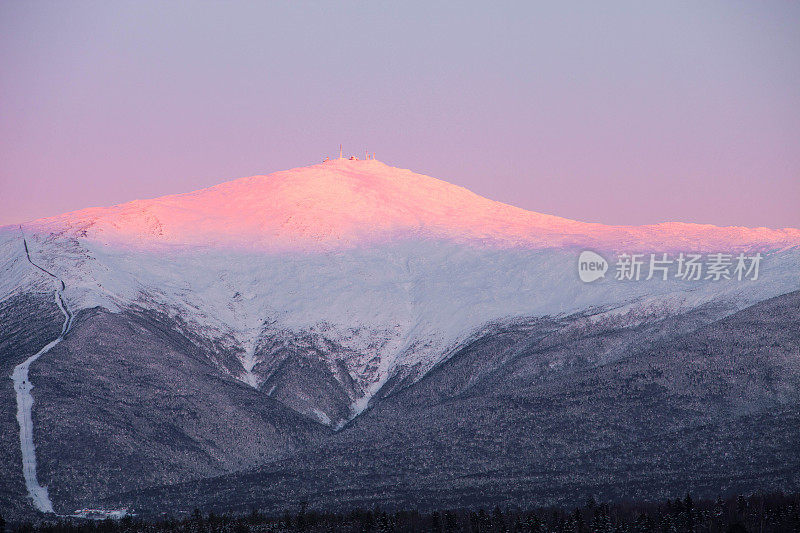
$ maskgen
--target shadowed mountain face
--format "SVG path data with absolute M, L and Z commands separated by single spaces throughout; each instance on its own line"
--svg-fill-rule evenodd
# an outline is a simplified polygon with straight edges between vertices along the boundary
M 280 458 L 264 457 L 266 465 L 228 475 L 151 489 L 143 487 L 102 500 L 108 505 L 132 505 L 139 510 L 185 509 L 195 505 L 219 509 L 260 507 L 277 512 L 306 500 L 314 507 L 334 509 L 359 505 L 446 507 L 495 504 L 536 505 L 581 503 L 590 495 L 604 499 L 657 499 L 690 491 L 701 496 L 760 490 L 800 490 L 800 456 L 796 448 L 800 430 L 800 291 L 766 301 L 722 319 L 713 319 L 721 310 L 708 308 L 683 316 L 670 316 L 632 326 L 622 322 L 587 325 L 583 316 L 560 320 L 540 319 L 508 324 L 460 348 L 418 382 L 373 402 L 373 407 L 337 433 L 316 434 Z M 165 435 L 160 445 L 176 450 L 181 445 L 177 437 Z M 615 349 L 633 342 L 640 348 Z M 117 487 L 131 487 L 122 480 Z M 98 478 L 107 476 L 101 467 Z
M 0 478 L 0 513 L 15 516 L 25 516 L 33 510 L 28 499 L 22 475 L 21 456 L 15 393 L 10 376 L 14 367 L 24 359 L 20 354 L 31 355 L 58 335 L 61 329 L 63 317 L 54 303 L 52 292 L 28 292 L 21 295 L 13 296 L 0 303 L 0 389 L 0 403 L 3 407 L 0 413 L 0 470 L 4 473 Z
M 336 433 L 269 397 L 266 387 L 252 388 L 229 376 L 221 363 L 229 354 L 184 330 L 185 324 L 151 310 L 133 309 L 115 314 L 98 308 L 80 312 L 69 335 L 33 368 L 36 440 L 40 482 L 48 487 L 57 511 L 98 505 L 131 506 L 144 513 L 201 506 L 219 509 L 261 507 L 277 512 L 303 501 L 330 509 L 362 505 L 442 507 L 505 503 L 523 505 L 581 502 L 591 494 L 603 499 L 660 498 L 688 491 L 705 496 L 738 491 L 800 489 L 800 457 L 795 449 L 800 433 L 800 291 L 771 299 L 730 315 L 730 308 L 712 303 L 682 314 L 579 315 L 522 319 L 495 324 L 461 346 L 418 381 L 390 381 L 363 414 Z M 29 295 L 4 302 L 3 360 L 57 332 L 60 320 L 50 295 Z M 4 514 L 24 517 L 24 485 L 19 474 L 17 434 L 3 431 L 2 453 L 10 475 L 4 479 Z M 283 364 L 308 387 L 319 369 L 301 358 Z M 284 387 L 295 386 L 276 371 L 273 378 Z M 301 345 L 308 339 L 296 338 L 287 344 Z
M 142 488 L 156 484 L 175 483 L 244 469 L 289 456 L 330 432 L 258 391 L 226 375 L 210 361 L 211 347 L 198 344 L 178 330 L 179 324 L 153 312 L 141 310 L 114 314 L 97 308 L 79 313 L 71 334 L 30 373 L 36 396 L 35 425 L 40 478 L 61 510 L 89 505 L 107 493 Z

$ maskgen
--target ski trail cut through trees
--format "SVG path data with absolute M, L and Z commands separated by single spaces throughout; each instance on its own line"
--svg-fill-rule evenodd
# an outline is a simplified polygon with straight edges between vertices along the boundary
M 73 316 L 67 307 L 62 294 L 65 287 L 63 280 L 35 263 L 31 259 L 26 240 L 23 235 L 23 241 L 27 259 L 32 265 L 57 281 L 57 287 L 54 294 L 55 302 L 65 317 L 60 335 L 22 363 L 15 367 L 12 376 L 16 393 L 17 409 L 17 418 L 20 429 L 20 439 L 23 473 L 28 493 L 35 507 L 40 511 L 50 513 L 54 512 L 53 506 L 48 494 L 47 488 L 40 485 L 37 476 L 37 466 L 33 436 L 32 408 L 33 404 L 33 397 L 31 393 L 33 386 L 28 377 L 30 365 L 62 341 L 71 328 Z

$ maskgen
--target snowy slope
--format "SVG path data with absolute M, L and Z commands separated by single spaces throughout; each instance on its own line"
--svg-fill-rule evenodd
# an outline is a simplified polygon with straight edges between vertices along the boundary
M 33 259 L 66 282 L 64 296 L 73 312 L 99 305 L 114 312 L 134 305 L 158 310 L 184 321 L 192 333 L 214 340 L 237 359 L 233 365 L 220 356 L 219 367 L 245 382 L 275 395 L 291 407 L 326 424 L 336 425 L 361 412 L 385 383 L 398 372 L 417 380 L 461 343 L 492 323 L 525 317 L 574 313 L 591 308 L 621 313 L 636 309 L 649 316 L 691 309 L 710 301 L 723 301 L 732 310 L 800 288 L 800 229 L 755 229 L 675 223 L 636 227 L 605 226 L 534 213 L 482 198 L 462 188 L 375 161 L 339 160 L 269 175 L 239 179 L 197 192 L 75 212 L 22 225 Z M 585 247 L 608 254 L 621 251 L 661 252 L 694 251 L 721 252 L 760 251 L 766 256 L 757 281 L 617 281 L 611 276 L 591 284 L 581 283 L 575 270 L 578 255 Z M 34 282 L 24 267 L 19 227 L 0 229 L 5 259 L 0 300 Z M 325 376 L 341 389 L 349 408 L 344 412 L 309 385 L 290 384 L 286 368 L 311 361 L 323 367 L 313 376 Z

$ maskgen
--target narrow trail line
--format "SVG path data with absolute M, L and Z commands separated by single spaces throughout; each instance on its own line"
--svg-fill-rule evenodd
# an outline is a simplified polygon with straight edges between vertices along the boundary
M 27 243 L 23 234 L 23 241 L 27 259 L 33 266 L 59 282 L 54 294 L 55 302 L 65 317 L 60 335 L 22 363 L 15 367 L 11 377 L 16 392 L 17 410 L 17 420 L 19 424 L 23 474 L 28 492 L 36 508 L 43 512 L 53 513 L 54 509 L 46 488 L 39 484 L 36 470 L 37 466 L 33 436 L 32 408 L 33 404 L 33 397 L 31 393 L 33 386 L 28 377 L 30 365 L 40 357 L 45 354 L 62 341 L 71 328 L 73 316 L 67 307 L 62 294 L 65 287 L 63 280 L 35 263 L 31 259 Z

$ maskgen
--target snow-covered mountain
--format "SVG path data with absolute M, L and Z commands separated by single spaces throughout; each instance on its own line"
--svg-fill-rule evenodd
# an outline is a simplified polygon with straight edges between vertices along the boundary
M 388 166 L 376 160 L 334 160 L 319 165 L 236 180 L 196 192 L 79 211 L 3 229 L 3 298 L 40 280 L 23 258 L 23 235 L 36 262 L 65 281 L 64 296 L 73 312 L 97 306 L 116 312 L 132 306 L 159 309 L 184 322 L 189 331 L 221 346 L 217 364 L 236 378 L 279 398 L 292 408 L 327 424 L 339 425 L 358 414 L 390 378 L 401 376 L 416 380 L 466 340 L 491 324 L 520 317 L 567 314 L 593 307 L 608 309 L 650 308 L 689 309 L 712 300 L 727 300 L 734 309 L 800 288 L 797 274 L 800 229 L 773 230 L 672 223 L 638 227 L 604 226 L 530 212 L 484 198 L 437 179 Z M 732 253 L 759 250 L 767 255 L 758 281 L 659 280 L 619 283 L 611 273 L 597 284 L 583 284 L 576 275 L 577 255 L 586 248 L 606 253 L 699 251 Z M 287 366 L 296 365 L 299 357 L 320 365 L 316 379 L 326 383 L 293 383 Z
M 606 365 L 774 297 L 800 290 L 800 231 L 674 223 L 632 227 L 587 223 L 531 212 L 482 198 L 461 187 L 372 160 L 335 160 L 312 166 L 236 180 L 196 192 L 79 211 L 0 229 L 0 316 L 4 316 L 0 353 L 17 367 L 49 342 L 60 340 L 31 364 L 34 404 L 30 426 L 49 428 L 38 457 L 43 475 L 60 480 L 55 494 L 66 502 L 68 487 L 86 486 L 82 501 L 133 488 L 119 463 L 160 465 L 142 469 L 143 486 L 183 481 L 250 468 L 304 448 L 323 431 L 339 430 L 388 397 L 409 398 L 439 382 L 452 393 L 508 367 L 537 340 L 549 349 L 532 375 L 583 365 Z M 63 441 L 87 431 L 105 455 L 107 477 L 100 481 L 65 472 L 49 454 L 59 430 Z M 676 275 L 691 252 L 709 261 L 720 252 L 731 262 L 722 277 L 705 270 L 696 280 Z M 610 263 L 604 278 L 586 284 L 578 277 L 578 258 L 585 249 L 599 254 Z M 616 279 L 614 259 L 641 253 L 641 279 Z M 456 387 L 444 369 L 463 365 L 467 352 L 471 367 Z M 668 272 L 647 278 L 650 256 L 671 261 Z M 760 256 L 759 271 L 736 271 L 739 254 L 747 260 Z M 23 437 L 23 462 L 33 454 L 33 437 Z M 28 396 L 27 365 L 15 384 Z M 89 409 L 94 426 L 81 427 L 80 416 Z M 11 464 L 17 451 L 4 443 Z M 151 424 L 170 430 L 149 434 Z M 79 456 L 75 465 L 100 459 Z M 572 343 L 576 346 L 565 351 L 551 348 Z M 59 400 L 74 393 L 72 404 Z M 151 401 L 151 412 L 138 410 Z

